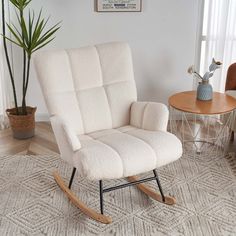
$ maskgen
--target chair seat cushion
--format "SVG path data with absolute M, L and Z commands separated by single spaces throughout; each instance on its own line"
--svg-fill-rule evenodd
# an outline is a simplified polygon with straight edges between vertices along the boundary
M 112 129 L 95 132 L 85 135 L 79 137 L 83 148 L 76 152 L 73 158 L 75 167 L 79 168 L 83 173 L 84 176 L 93 180 L 122 178 L 143 173 L 167 164 L 176 160 L 182 156 L 182 145 L 178 138 L 169 132 L 159 131 L 151 131 L 140 129 L 130 126 L 126 126 L 116 129 Z
M 236 100 L 236 90 L 229 90 L 225 92 L 226 94 L 231 96 L 235 98 Z M 227 124 L 228 119 L 229 119 L 230 114 L 225 114 L 225 115 L 221 117 L 222 122 L 226 124 Z M 236 122 L 234 121 L 233 127 L 231 127 L 235 133 L 236 129 Z
M 231 96 L 235 98 L 236 98 L 236 90 L 229 90 L 225 92 L 227 93 L 226 94 Z

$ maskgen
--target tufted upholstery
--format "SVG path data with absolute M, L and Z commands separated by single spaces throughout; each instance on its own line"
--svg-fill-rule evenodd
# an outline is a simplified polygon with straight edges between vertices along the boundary
M 181 142 L 173 135 L 167 132 L 159 131 L 150 131 L 141 129 L 131 126 L 127 126 L 116 129 L 112 129 L 103 131 L 98 131 L 82 137 L 80 136 L 82 147 L 74 157 L 74 162 L 76 166 L 80 166 L 82 167 L 81 171 L 83 175 L 90 179 L 95 179 L 99 175 L 101 179 L 120 178 L 135 175 L 138 173 L 143 173 L 172 162 L 178 159 L 182 154 L 182 149 Z
M 137 98 L 133 72 L 132 60 L 129 46 L 124 43 L 109 43 L 77 49 L 40 52 L 35 58 L 36 69 L 50 115 L 53 129 L 55 134 L 62 158 L 78 169 L 86 177 L 90 179 L 107 179 L 120 178 L 145 172 L 169 163 L 179 158 L 182 154 L 182 147 L 180 141 L 173 135 L 167 132 L 168 110 L 166 106 L 160 103 L 142 102 L 137 102 Z
M 131 103 L 137 99 L 136 90 L 132 68 L 132 61 L 129 47 L 125 44 L 115 43 L 111 43 L 96 46 L 70 50 L 62 50 L 51 52 L 44 52 L 36 58 L 37 64 L 37 69 L 47 105 L 50 115 L 57 115 L 66 121 L 76 132 L 80 134 L 92 132 L 97 130 L 114 128 L 129 124 L 129 112 Z

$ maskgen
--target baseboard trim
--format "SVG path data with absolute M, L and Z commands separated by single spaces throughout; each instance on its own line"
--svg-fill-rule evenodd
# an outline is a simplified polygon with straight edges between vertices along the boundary
M 49 119 L 49 115 L 46 113 L 36 113 L 36 114 L 35 118 L 36 122 L 44 122 L 42 121 L 47 122 L 51 119 Z

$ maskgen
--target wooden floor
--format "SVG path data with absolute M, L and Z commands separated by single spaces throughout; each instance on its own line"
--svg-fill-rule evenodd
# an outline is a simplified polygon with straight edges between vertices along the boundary
M 59 153 L 58 149 L 52 129 L 50 124 L 46 122 L 37 122 L 36 124 L 35 137 L 25 140 L 18 140 L 13 138 L 12 136 L 11 129 L 8 129 L 0 131 L 0 155 L 4 155 L 25 154 L 29 154 L 33 155 L 42 154 L 52 154 Z
M 55 139 L 52 129 L 50 124 L 46 122 L 37 122 L 36 124 L 35 137 L 32 138 L 27 140 L 17 140 L 12 137 L 12 134 L 10 129 L 5 129 L 7 130 L 0 131 L 0 155 L 4 155 L 25 154 L 29 154 L 33 155 L 42 154 L 52 154 L 59 153 L 59 152 Z M 230 143 L 229 151 L 232 152 L 236 152 L 236 139 L 235 137 L 235 141 Z

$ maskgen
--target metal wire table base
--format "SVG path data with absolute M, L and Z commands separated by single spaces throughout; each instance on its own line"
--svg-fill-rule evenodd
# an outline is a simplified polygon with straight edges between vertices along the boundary
M 228 113 L 217 115 L 208 115 L 197 114 L 180 111 L 170 106 L 170 128 L 171 132 L 177 136 L 182 142 L 185 153 L 188 149 L 188 154 L 192 149 L 193 155 L 212 155 L 210 154 L 219 155 L 225 155 L 227 151 L 235 118 L 235 112 L 233 111 Z

